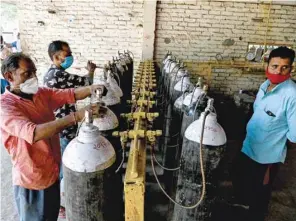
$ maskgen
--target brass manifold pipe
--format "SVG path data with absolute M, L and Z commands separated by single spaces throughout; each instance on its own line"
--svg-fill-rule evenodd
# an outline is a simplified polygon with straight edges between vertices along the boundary
M 120 136 L 124 140 L 131 139 L 133 140 L 131 148 L 134 152 L 133 156 L 132 154 L 131 165 L 130 174 L 132 178 L 138 178 L 138 155 L 139 151 L 140 139 L 147 137 L 150 140 L 157 136 L 161 136 L 161 131 L 146 131 L 147 122 L 151 122 L 160 115 L 157 113 L 149 113 L 149 109 L 152 108 L 156 101 L 150 100 L 156 94 L 155 91 L 151 91 L 156 87 L 156 82 L 154 68 L 154 64 L 151 62 L 144 62 L 139 65 L 139 68 L 136 75 L 132 94 L 137 96 L 138 99 L 129 101 L 127 102 L 133 104 L 136 108 L 136 112 L 133 113 L 121 114 L 121 116 L 134 121 L 134 129 L 129 131 L 117 132 L 112 133 L 115 136 Z
M 134 104 L 136 104 L 136 106 L 141 107 L 132 116 L 135 120 L 134 130 L 138 132 L 145 123 L 147 122 L 143 122 L 146 116 L 148 120 L 148 117 L 145 112 L 147 111 L 148 112 L 150 107 L 156 102 L 150 101 L 150 97 L 146 94 L 144 93 L 140 94 L 140 98 L 136 101 L 130 101 Z M 147 78 L 148 81 L 141 81 L 148 76 L 153 76 L 154 74 L 152 65 L 148 65 L 148 68 L 145 68 L 145 64 L 147 64 L 147 61 L 143 66 L 141 64 L 142 68 L 142 73 L 139 78 L 136 78 L 140 81 L 135 83 L 134 87 L 145 91 L 145 87 L 146 88 L 152 89 L 154 85 L 152 79 L 153 78 Z M 138 177 L 138 155 L 140 142 L 138 133 L 135 133 L 134 138 L 134 147 L 135 153 L 134 151 L 131 167 L 131 174 L 132 178 L 134 178 Z M 144 86 L 148 85 L 148 87 Z

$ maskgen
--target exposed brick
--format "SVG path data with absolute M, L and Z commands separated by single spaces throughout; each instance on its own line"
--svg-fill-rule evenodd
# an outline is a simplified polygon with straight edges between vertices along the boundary
M 34 5 L 30 0 L 19 0 L 20 27 L 22 38 L 26 42 L 25 51 L 38 60 L 38 66 L 47 67 L 50 62 L 46 52 L 48 43 L 53 40 L 60 39 L 68 41 L 78 62 L 84 62 L 88 59 L 96 61 L 100 66 L 117 54 L 117 50 L 129 49 L 134 53 L 137 63 L 142 55 L 143 29 L 140 24 L 143 24 L 143 0 L 124 1 L 106 0 L 95 1 L 85 0 L 54 0 L 34 1 Z M 247 50 L 248 42 L 264 42 L 265 38 L 269 4 L 232 2 L 184 0 L 167 0 L 157 3 L 157 21 L 155 33 L 155 57 L 158 61 L 163 58 L 169 48 L 178 58 L 187 60 L 200 61 L 214 60 L 217 53 L 244 61 Z M 263 70 L 250 72 L 240 69 L 218 68 L 212 74 L 211 89 L 226 94 L 231 94 L 241 88 L 247 89 L 252 88 L 257 88 L 265 78 Z M 288 43 L 293 45 L 296 31 L 295 26 L 296 20 L 295 16 L 296 6 L 273 4 L 271 9 L 269 26 L 267 34 L 267 41 Z M 233 46 L 223 46 L 222 42 L 227 38 L 236 40 Z M 46 11 L 50 8 L 57 8 L 57 15 L 52 15 Z M 197 74 L 207 75 L 197 68 L 190 71 Z M 257 17 L 263 17 L 263 22 L 256 22 L 251 19 Z M 170 38 L 171 42 L 167 45 L 164 41 L 165 38 Z M 45 22 L 44 26 L 37 25 L 39 20 Z

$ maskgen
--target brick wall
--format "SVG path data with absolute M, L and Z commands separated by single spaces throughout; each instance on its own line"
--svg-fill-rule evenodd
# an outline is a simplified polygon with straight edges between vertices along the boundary
M 193 74 L 192 81 L 195 82 L 198 78 L 194 76 L 199 76 L 203 77 L 205 83 L 207 83 L 210 87 L 209 89 L 212 93 L 225 95 L 227 96 L 232 95 L 237 92 L 241 89 L 256 91 L 261 83 L 265 80 L 265 76 L 261 67 L 258 71 L 258 69 L 238 68 L 233 68 L 230 66 L 226 68 L 224 67 L 212 67 L 209 65 L 200 64 L 192 61 L 186 63 L 188 71 Z
M 144 0 L 73 0 L 44 0 L 40 1 L 34 0 L 19 0 L 20 30 L 24 49 L 36 59 L 39 69 L 39 76 L 41 76 L 47 68 L 50 61 L 47 54 L 47 47 L 51 40 L 61 39 L 69 42 L 76 60 L 76 66 L 84 67 L 86 60 L 92 60 L 100 65 L 111 59 L 119 50 L 130 49 L 134 54 L 137 62 L 141 59 L 143 38 L 143 23 L 144 13 L 143 4 Z M 167 50 L 171 51 L 179 58 L 191 63 L 190 71 L 194 74 L 201 74 L 197 62 L 215 60 L 216 53 L 221 53 L 226 60 L 233 57 L 239 61 L 244 61 L 249 42 L 264 43 L 265 39 L 267 19 L 269 10 L 269 4 L 225 2 L 202 0 L 198 1 L 170 0 L 157 2 L 154 58 L 159 61 L 163 58 Z M 241 88 L 247 89 L 257 88 L 264 79 L 263 69 L 259 71 L 247 71 L 243 68 L 223 68 L 217 67 L 212 71 L 211 89 L 217 92 L 230 95 Z M 296 43 L 296 5 L 282 5 L 276 4 L 271 7 L 269 24 L 266 41 L 271 43 L 288 44 L 295 47 Z M 235 43 L 231 46 L 223 46 L 222 42 L 227 39 L 233 39 Z M 252 20 L 252 18 L 263 18 L 262 22 Z
M 198 62 L 204 61 L 215 60 L 216 53 L 221 53 L 225 60 L 232 58 L 238 61 L 244 61 L 249 42 L 265 43 L 265 39 L 267 19 L 269 10 L 269 4 L 263 4 L 208 1 L 159 1 L 157 7 L 157 18 L 155 48 L 155 56 L 157 60 L 161 60 L 169 49 L 177 58 L 185 60 L 189 66 L 190 73 L 203 75 L 198 66 Z M 264 69 L 247 71 L 245 68 L 231 68 L 231 64 L 228 68 L 221 68 L 213 69 L 211 84 L 211 89 L 216 92 L 230 95 L 234 92 L 242 88 L 247 89 L 256 89 L 264 80 Z M 280 5 L 271 5 L 270 17 L 266 41 L 272 43 L 287 44 L 295 47 L 296 43 L 296 6 Z M 222 44 L 225 39 L 233 39 L 235 43 L 231 46 L 223 46 Z M 263 22 L 257 22 L 252 20 L 252 18 L 263 18 Z
M 74 65 L 81 67 L 85 66 L 87 60 L 91 60 L 100 65 L 102 65 L 113 58 L 111 56 L 116 56 L 118 50 L 122 51 L 127 49 L 133 52 L 136 61 L 139 61 L 141 57 L 143 28 L 142 29 L 143 19 L 143 0 L 130 1 L 90 0 L 26 0 L 22 0 L 18 2 L 21 39 L 24 50 L 26 52 L 34 58 L 39 68 L 39 73 L 40 78 L 50 63 L 47 51 L 48 45 L 53 40 L 64 40 L 68 42 L 73 52 L 75 61 Z

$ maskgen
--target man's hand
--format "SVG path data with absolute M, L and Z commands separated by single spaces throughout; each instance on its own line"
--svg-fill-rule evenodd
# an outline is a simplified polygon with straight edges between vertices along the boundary
M 97 84 L 99 85 L 91 85 L 91 93 L 93 93 L 97 91 L 100 91 L 102 95 L 105 89 L 105 86 L 101 84 Z
M 107 88 L 105 87 L 108 85 L 97 84 L 99 85 L 91 85 L 91 95 L 100 93 L 102 95 L 100 96 L 105 96 L 107 92 Z
M 95 94 L 96 90 L 100 90 L 103 96 L 105 95 L 107 91 L 105 87 L 106 86 L 99 84 L 101 85 L 94 85 L 88 86 L 77 88 L 74 89 L 75 98 L 76 100 L 80 100 L 84 99 L 89 96 L 93 94 Z
M 92 105 L 87 105 L 87 106 L 81 109 L 76 112 L 75 113 L 75 117 L 77 122 L 79 122 L 83 120 L 85 116 L 85 112 L 86 110 L 90 110 L 92 114 L 93 117 L 99 116 L 100 112 L 99 114 L 99 109 L 100 109 L 99 105 L 95 104 L 90 104 Z
M 97 67 L 95 63 L 92 63 L 92 61 L 88 61 L 87 63 L 87 67 L 85 68 L 90 72 L 88 73 L 92 73 L 92 75 L 95 71 L 95 70 Z

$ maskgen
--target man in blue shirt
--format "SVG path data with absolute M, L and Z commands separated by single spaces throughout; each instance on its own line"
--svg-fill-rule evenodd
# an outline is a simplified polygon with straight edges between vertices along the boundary
M 279 167 L 280 163 L 284 163 L 287 151 L 287 144 L 291 144 L 296 143 L 296 84 L 291 79 L 291 75 L 292 65 L 295 58 L 295 51 L 286 47 L 280 47 L 271 51 L 268 61 L 268 65 L 266 69 L 266 75 L 268 79 L 260 86 L 254 105 L 254 113 L 247 126 L 247 134 L 240 154 L 234 162 L 233 179 L 233 183 L 236 196 L 242 204 L 248 205 L 250 217 L 247 219 L 254 221 L 263 221 L 267 211 L 271 195 L 271 186 Z
M 6 43 L 5 41 L 5 46 L 8 48 L 12 48 L 13 50 L 13 52 L 22 52 L 20 41 L 20 33 L 18 33 L 17 36 L 17 40 L 11 43 Z

